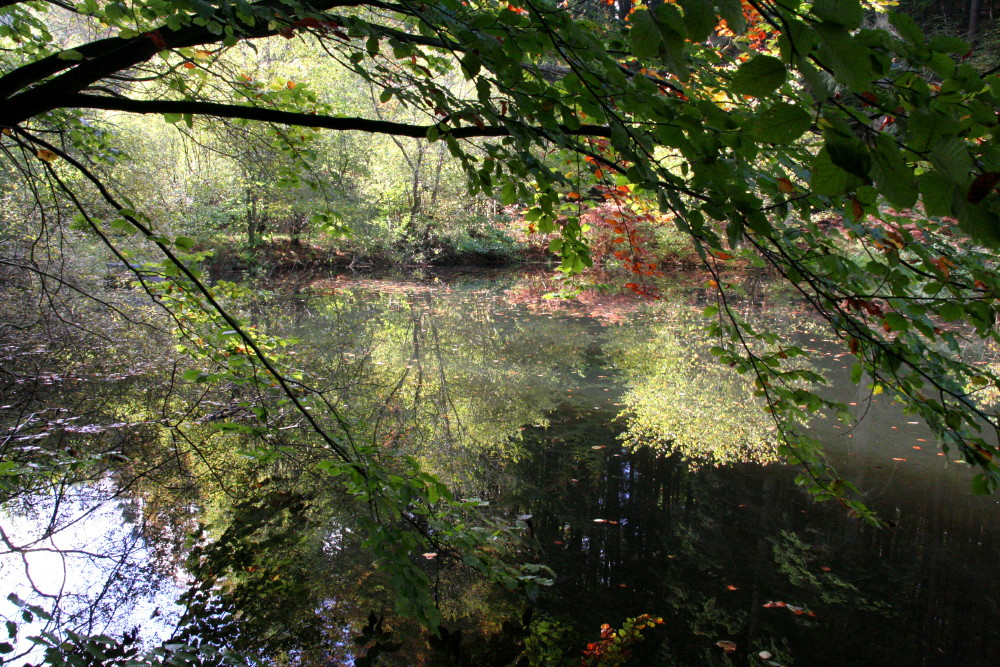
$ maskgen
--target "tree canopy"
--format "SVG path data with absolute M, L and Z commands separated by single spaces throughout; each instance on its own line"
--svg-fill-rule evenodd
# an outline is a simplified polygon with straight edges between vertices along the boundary
M 0 142 L 7 202 L 22 202 L 23 219 L 7 219 L 0 261 L 51 280 L 59 240 L 82 234 L 99 239 L 122 263 L 155 250 L 165 284 L 138 275 L 148 296 L 172 316 L 179 339 L 199 365 L 183 374 L 192 383 L 223 381 L 252 389 L 249 404 L 261 423 L 250 434 L 266 437 L 271 411 L 296 411 L 331 454 L 320 466 L 370 508 L 368 548 L 396 568 L 393 580 L 403 611 L 435 626 L 427 579 L 408 557 L 420 549 L 462 554 L 466 563 L 511 586 L 544 582 L 545 571 L 496 563 L 478 551 L 490 535 L 465 530 L 461 516 L 477 502 L 458 499 L 414 460 L 386 462 L 340 423 L 336 406 L 306 382 L 284 353 L 289 341 L 271 338 L 239 322 L 198 272 L 198 238 L 159 229 L 139 193 L 156 191 L 158 175 L 130 187 L 109 177 L 126 156 L 116 137 L 115 122 L 125 114 L 153 114 L 180 128 L 217 127 L 221 141 L 240 145 L 248 127 L 261 130 L 281 157 L 283 179 L 290 187 L 323 188 L 323 181 L 310 169 L 311 147 L 324 133 L 353 131 L 442 144 L 463 168 L 470 193 L 496 196 L 506 205 L 522 204 L 531 231 L 549 235 L 567 275 L 591 264 L 583 200 L 597 196 L 624 215 L 643 203 L 692 239 L 717 299 L 706 311 L 719 362 L 753 378 L 780 435 L 782 455 L 805 469 L 801 480 L 819 498 L 835 498 L 851 511 L 868 515 L 849 484 L 826 465 L 818 445 L 797 429 L 812 414 L 829 411 L 849 418 L 845 406 L 824 398 L 806 351 L 740 318 L 725 269 L 737 259 L 772 270 L 793 286 L 856 359 L 851 378 L 896 399 L 932 426 L 945 447 L 979 468 L 975 490 L 990 493 L 1000 484 L 996 439 L 998 419 L 981 397 L 1000 386 L 1000 374 L 967 358 L 962 345 L 971 340 L 994 344 L 999 281 L 994 250 L 1000 243 L 1000 149 L 997 144 L 999 78 L 968 63 L 969 43 L 944 35 L 927 38 L 912 19 L 873 0 L 687 0 L 641 3 L 532 0 L 491 1 L 245 0 L 3 1 L 0 5 Z M 345 115 L 321 75 L 256 79 L 246 65 L 266 58 L 266 43 L 293 39 L 312 68 L 332 63 L 409 112 L 409 120 Z M 661 271 L 652 261 L 633 259 L 634 290 L 648 293 L 645 280 Z M 302 212 L 320 225 L 338 226 L 335 206 Z

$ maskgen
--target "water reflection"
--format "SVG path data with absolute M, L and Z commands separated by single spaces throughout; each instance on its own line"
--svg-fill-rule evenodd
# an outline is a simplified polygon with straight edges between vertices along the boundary
M 996 501 L 969 496 L 966 475 L 959 465 L 947 469 L 923 430 L 877 400 L 840 395 L 868 417 L 851 431 L 826 420 L 812 426 L 843 470 L 894 528 L 877 530 L 850 518 L 835 505 L 814 505 L 794 485 L 796 470 L 774 463 L 770 428 L 745 379 L 713 366 L 695 317 L 706 299 L 697 277 L 666 291 L 668 300 L 639 314 L 637 301 L 591 295 L 572 303 L 541 301 L 536 283 L 324 281 L 300 295 L 263 294 L 246 305 L 246 316 L 263 329 L 302 340 L 294 351 L 304 379 L 318 388 L 358 439 L 394 455 L 411 454 L 465 494 L 490 499 L 489 516 L 508 522 L 529 514 L 529 535 L 516 556 L 551 565 L 560 576 L 533 606 L 537 633 L 544 618 L 566 664 L 579 664 L 579 652 L 602 625 L 647 612 L 667 620 L 636 648 L 637 665 L 745 664 L 765 650 L 780 664 L 988 664 L 998 639 L 1000 588 L 991 575 L 998 542 Z M 259 655 L 311 661 L 351 659 L 350 636 L 368 623 L 373 609 L 400 646 L 383 654 L 384 664 L 411 664 L 436 650 L 407 622 L 394 618 L 384 577 L 354 530 L 364 509 L 329 490 L 330 482 L 313 467 L 329 453 L 302 433 L 292 415 L 273 409 L 269 445 L 281 446 L 282 457 L 268 457 L 252 438 L 216 427 L 223 421 L 251 424 L 238 387 L 207 389 L 171 383 L 173 364 L 161 362 L 140 387 L 127 381 L 101 397 L 100 424 L 141 424 L 142 438 L 112 438 L 113 429 L 85 434 L 87 450 L 108 453 L 101 474 L 130 499 L 161 562 L 177 568 L 185 561 L 179 538 L 200 520 L 210 525 L 198 559 L 186 561 L 189 571 L 219 589 L 235 639 Z M 520 620 L 526 601 L 504 594 L 434 555 L 423 555 L 451 633 L 436 646 L 447 655 L 472 655 L 473 636 L 528 641 L 503 622 Z M 815 337 L 812 322 L 795 301 L 760 280 L 746 280 L 743 314 L 770 323 L 787 339 L 830 353 L 820 362 L 842 375 L 840 352 Z M 214 572 L 212 544 L 232 546 Z M 73 389 L 67 387 L 49 401 L 70 406 Z

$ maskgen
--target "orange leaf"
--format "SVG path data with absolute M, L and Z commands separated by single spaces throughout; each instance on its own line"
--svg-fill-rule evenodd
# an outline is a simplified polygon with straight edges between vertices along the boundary
M 861 203 L 858 199 L 854 198 L 851 203 L 852 207 L 852 211 L 855 221 L 859 220 L 863 217 L 864 213 L 863 205 Z
M 193 69 L 195 68 L 195 64 L 191 62 L 185 62 L 182 66 L 186 69 Z
M 287 88 L 291 90 L 296 88 L 296 83 L 293 81 L 289 80 L 286 85 Z
M 603 170 L 599 168 L 594 172 L 595 179 L 602 179 L 603 177 Z
M 937 259 L 930 262 L 932 264 L 937 267 L 939 271 L 943 274 L 946 280 L 950 277 L 950 269 L 955 266 L 948 258 L 942 256 Z
M 795 191 L 795 187 L 793 183 L 787 178 L 782 177 L 777 179 L 777 183 L 779 191 L 786 193 L 791 193 Z
M 568 199 L 578 199 L 580 198 L 580 194 L 578 192 L 572 191 L 567 194 Z

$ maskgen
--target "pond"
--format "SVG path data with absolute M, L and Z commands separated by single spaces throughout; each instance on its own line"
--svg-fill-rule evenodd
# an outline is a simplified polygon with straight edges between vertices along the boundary
M 747 379 L 713 363 L 700 315 L 707 299 L 703 275 L 678 275 L 655 303 L 595 290 L 573 300 L 542 298 L 549 289 L 537 275 L 471 274 L 417 280 L 338 276 L 249 296 L 240 307 L 258 328 L 300 341 L 288 350 L 308 384 L 322 387 L 332 412 L 364 441 L 413 457 L 466 497 L 481 498 L 486 521 L 520 528 L 504 556 L 551 567 L 555 581 L 532 599 L 496 588 L 435 552 L 419 555 L 432 577 L 447 631 L 430 641 L 413 623 L 394 616 L 391 595 L 356 526 L 361 510 L 315 475 L 313 449 L 299 434 L 301 424 L 274 418 L 269 437 L 282 457 L 269 456 L 227 424 L 240 424 L 242 388 L 209 389 L 176 380 L 193 362 L 153 335 L 96 355 L 78 351 L 47 384 L 9 385 L 4 425 L 21 424 L 5 441 L 7 459 L 16 448 L 62 453 L 59 465 L 73 466 L 68 450 L 87 450 L 100 464 L 30 490 L 4 487 L 4 544 L 0 575 L 10 591 L 43 608 L 64 607 L 55 621 L 84 633 L 113 632 L 146 625 L 137 642 L 170 636 L 163 620 L 185 617 L 165 601 L 205 581 L 199 601 L 215 590 L 233 591 L 219 634 L 259 635 L 252 658 L 284 664 L 347 664 L 367 652 L 384 664 L 510 664 L 521 649 L 537 664 L 579 664 L 586 646 L 599 641 L 604 623 L 614 628 L 644 613 L 663 619 L 631 647 L 633 664 L 988 665 L 1000 646 L 1000 583 L 994 573 L 1000 542 L 998 501 L 971 494 L 968 466 L 942 453 L 924 427 L 879 396 L 849 384 L 847 346 L 826 339 L 803 304 L 758 276 L 737 277 L 743 315 L 814 351 L 813 363 L 831 376 L 830 394 L 850 404 L 859 420 L 853 427 L 826 418 L 809 425 L 843 475 L 888 525 L 874 528 L 833 503 L 815 503 L 794 483 L 799 470 L 776 460 L 773 430 Z M 88 530 L 97 549 L 118 555 L 93 569 L 40 576 L 27 551 L 90 553 Z M 209 540 L 225 546 L 240 572 L 227 580 L 201 576 L 189 535 L 202 525 Z M 107 528 L 72 529 L 58 546 L 51 535 L 79 523 L 80 505 L 90 502 Z M 10 640 L 19 654 L 37 623 Z M 87 577 L 114 582 L 80 590 Z M 238 526 L 263 529 L 234 538 Z

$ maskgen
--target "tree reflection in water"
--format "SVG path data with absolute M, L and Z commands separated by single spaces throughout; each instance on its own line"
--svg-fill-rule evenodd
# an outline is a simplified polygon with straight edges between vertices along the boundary
M 859 523 L 834 506 L 814 505 L 793 485 L 794 469 L 773 463 L 767 427 L 744 379 L 714 368 L 692 313 L 701 309 L 698 289 L 678 289 L 646 316 L 622 313 L 599 299 L 540 308 L 524 283 L 505 293 L 491 284 L 405 283 L 329 281 L 300 297 L 264 294 L 245 304 L 245 315 L 262 329 L 297 338 L 298 364 L 346 421 L 357 439 L 397 456 L 410 455 L 449 481 L 459 494 L 491 501 L 477 519 L 492 527 L 521 526 L 493 545 L 511 558 L 544 563 L 556 570 L 557 583 L 532 602 L 489 586 L 445 553 L 413 553 L 432 581 L 448 631 L 431 641 L 412 623 L 395 617 L 387 579 L 356 529 L 365 506 L 330 491 L 329 480 L 314 467 L 329 454 L 274 408 L 268 455 L 255 436 L 220 424 L 251 425 L 254 418 L 239 407 L 239 387 L 212 389 L 172 382 L 178 372 L 163 347 L 142 352 L 154 362 L 142 375 L 83 392 L 71 383 L 23 394 L 23 406 L 61 407 L 95 425 L 131 424 L 130 428 L 78 433 L 5 415 L 21 436 L 51 431 L 38 445 L 48 456 L 72 446 L 76 459 L 100 461 L 58 481 L 113 490 L 110 507 L 124 502 L 140 527 L 148 562 L 126 568 L 135 581 L 170 580 L 181 565 L 195 579 L 186 604 L 229 633 L 218 640 L 249 655 L 289 664 L 315 664 L 379 651 L 381 664 L 493 662 L 522 650 L 575 664 L 601 625 L 650 612 L 665 619 L 634 647 L 637 664 L 725 664 L 746 662 L 765 650 L 780 664 L 978 664 L 997 645 L 998 589 L 990 574 L 997 544 L 995 504 L 967 495 L 963 475 L 928 464 L 899 467 L 883 454 L 900 417 L 884 406 L 873 408 L 880 424 L 844 435 L 828 423 L 816 427 L 877 509 L 897 527 L 880 530 Z M 756 283 L 747 285 L 746 313 L 781 321 L 786 339 L 810 337 L 808 315 Z M 31 489 L 7 488 L 5 511 L 30 518 Z M 207 523 L 201 542 L 182 538 Z M 21 446 L 19 464 L 32 460 Z

